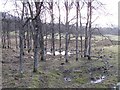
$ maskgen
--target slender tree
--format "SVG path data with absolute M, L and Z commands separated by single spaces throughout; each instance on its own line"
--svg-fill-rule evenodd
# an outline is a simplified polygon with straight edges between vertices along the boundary
M 91 39 L 92 35 L 91 26 L 92 12 L 92 2 L 93 1 L 89 0 L 88 5 L 89 3 L 89 11 L 90 15 L 89 22 L 89 40 L 88 47 L 89 45 L 88 56 L 89 54 L 88 59 L 91 59 Z
M 23 1 L 22 5 L 23 3 L 22 17 L 21 15 L 20 25 L 19 36 L 20 44 L 19 42 L 20 50 L 20 69 L 19 67 L 20 71 L 20 74 L 24 73 L 23 72 L 23 55 L 24 51 L 23 48 L 24 50 L 23 43 L 23 37 L 24 29 L 22 25 L 24 24 L 22 24 L 24 16 L 24 11 L 25 3 Z
M 65 5 L 66 13 L 66 29 L 65 42 L 65 61 L 67 64 L 68 60 L 68 29 L 69 25 L 68 20 L 68 9 L 69 11 L 68 6 L 68 1 L 69 0 L 65 1 Z
M 80 2 L 76 1 L 76 18 L 77 16 L 76 21 L 76 62 L 78 59 L 78 15 L 79 7 L 79 3 Z
M 88 45 L 88 30 L 89 18 L 89 4 L 87 4 L 87 20 L 85 28 L 85 44 L 84 53 L 84 57 L 88 56 L 87 55 Z
M 51 18 L 51 27 L 52 35 L 51 33 L 52 38 L 51 42 L 52 40 L 51 45 L 51 51 L 55 57 L 55 44 L 54 31 L 54 20 L 53 7 L 53 0 L 48 3 L 49 5 Z
M 68 38 L 69 32 L 68 34 L 69 30 L 69 24 L 70 20 L 69 22 L 68 19 L 69 12 L 73 4 L 73 2 L 72 2 L 69 4 L 68 0 L 66 0 L 64 4 L 65 5 L 66 15 L 66 21 L 65 26 L 66 30 L 65 39 L 65 61 L 67 64 L 68 60 L 68 40 L 69 42 Z
M 58 0 L 57 7 L 58 7 L 59 15 L 59 24 L 58 28 L 59 30 L 59 52 L 61 55 L 61 44 L 62 46 L 61 39 L 61 15 L 60 11 L 61 13 L 60 8 L 60 4 L 59 0 Z M 61 56 L 60 57 L 61 59 Z

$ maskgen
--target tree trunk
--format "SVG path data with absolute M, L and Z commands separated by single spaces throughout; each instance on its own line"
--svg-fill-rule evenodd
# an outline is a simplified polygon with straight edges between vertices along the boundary
M 23 29 L 22 25 L 24 14 L 24 9 L 25 3 L 23 3 L 23 7 L 21 19 L 20 23 L 21 25 L 19 32 L 19 36 L 20 44 L 19 42 L 20 46 L 20 69 L 19 67 L 21 76 L 23 72 L 23 63 L 22 65 L 23 61 L 23 52 L 24 54 L 23 48 L 24 50 L 23 43 L 23 38 L 24 40 L 23 36 L 24 28 Z
M 61 25 L 60 27 L 61 22 L 60 24 L 61 20 L 60 9 L 59 5 L 58 7 L 59 13 L 59 51 L 61 55 Z M 60 56 L 60 58 L 61 58 L 61 57 Z
M 50 5 L 51 18 L 51 24 L 52 36 L 52 40 L 51 47 L 52 45 L 51 50 L 51 51 L 55 57 L 55 44 L 54 31 L 54 21 L 53 8 L 53 2 L 54 1 L 50 2 L 49 6 Z
M 91 30 L 91 24 L 92 12 L 91 0 L 87 3 L 89 3 L 89 10 L 90 16 L 89 20 L 90 18 L 89 23 L 89 46 L 88 55 L 89 55 L 88 59 L 91 59 L 91 39 L 92 35 Z
M 77 6 L 76 7 L 76 17 L 77 15 L 76 22 L 76 61 L 78 61 L 78 12 L 79 6 L 79 2 L 76 2 Z
M 38 41 L 39 43 L 38 38 L 38 30 L 39 30 L 37 25 L 35 29 L 34 40 L 34 68 L 33 72 L 37 72 L 38 64 Z
M 83 57 L 83 47 L 82 36 L 80 36 L 81 42 L 81 57 Z
M 65 61 L 67 64 L 68 60 L 68 30 L 69 26 L 68 19 L 68 2 L 64 2 L 66 3 L 66 29 L 65 42 Z
M 86 56 L 88 44 L 88 29 L 89 17 L 89 5 L 88 3 L 87 10 L 87 20 L 85 30 L 85 46 L 84 53 L 84 57 L 88 56 L 87 55 Z

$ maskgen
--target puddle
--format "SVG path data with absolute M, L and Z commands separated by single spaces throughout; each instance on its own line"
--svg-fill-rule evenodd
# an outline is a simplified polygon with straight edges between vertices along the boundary
M 55 51 L 55 55 L 65 55 L 65 51 L 63 51 L 60 53 L 57 51 Z M 50 52 L 48 52 L 45 54 L 52 55 L 52 53 Z M 69 57 L 72 53 L 68 52 Z
M 105 78 L 105 76 L 102 76 L 102 77 L 98 79 L 93 81 L 92 79 L 91 83 L 98 83 L 102 82 Z

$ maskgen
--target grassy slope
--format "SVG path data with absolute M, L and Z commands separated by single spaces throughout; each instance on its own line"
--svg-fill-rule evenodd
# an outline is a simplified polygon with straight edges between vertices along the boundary
M 59 57 L 60 56 L 55 56 L 55 57 L 47 55 L 47 61 L 45 62 L 39 62 L 39 68 L 37 73 L 32 73 L 33 65 L 33 60 L 26 52 L 26 55 L 24 61 L 24 72 L 23 77 L 24 78 L 20 79 L 18 71 L 19 71 L 19 58 L 17 58 L 19 51 L 13 52 L 13 50 L 3 50 L 3 60 L 8 62 L 9 60 L 9 63 L 4 63 L 3 66 L 3 86 L 6 87 L 46 87 L 55 88 L 61 87 L 59 88 L 72 87 L 94 87 L 98 88 L 103 87 L 110 87 L 116 84 L 117 80 L 118 60 L 118 46 L 116 45 L 112 46 L 108 46 L 104 47 L 100 45 L 99 47 L 93 47 L 96 48 L 95 55 L 97 55 L 96 53 L 99 48 L 104 48 L 104 50 L 103 54 L 107 55 L 108 57 L 111 56 L 112 56 L 109 61 L 110 65 L 114 65 L 112 66 L 114 67 L 110 68 L 107 78 L 101 83 L 95 84 L 91 84 L 90 82 L 90 78 L 89 69 L 92 65 L 92 67 L 97 67 L 104 66 L 103 62 L 101 62 L 100 58 L 99 60 L 95 59 L 95 58 L 90 61 L 84 58 L 79 58 L 79 61 L 76 62 L 75 59 L 75 55 L 70 56 L 69 59 L 69 63 L 67 64 L 61 65 L 61 62 L 65 62 L 64 58 L 63 56 L 60 60 Z M 102 71 L 99 71 L 101 72 L 96 71 L 95 73 L 94 71 L 94 76 L 100 76 Z M 72 79 L 71 80 L 70 82 L 64 80 L 64 77 L 68 77 Z M 67 74 L 63 72 L 67 70 L 68 71 L 70 71 Z M 73 47 L 74 45 L 72 45 L 73 42 L 71 44 Z M 100 40 L 99 38 L 98 41 Z M 12 52 L 12 56 L 11 54 Z M 14 63 L 15 62 L 17 63 Z

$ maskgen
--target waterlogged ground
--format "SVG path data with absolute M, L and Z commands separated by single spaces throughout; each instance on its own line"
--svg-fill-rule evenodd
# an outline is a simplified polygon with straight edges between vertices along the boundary
M 95 57 L 92 58 L 92 60 L 88 60 L 85 58 L 81 58 L 79 54 L 79 60 L 77 61 L 75 61 L 75 54 L 74 49 L 72 52 L 72 48 L 75 46 L 72 41 L 69 47 L 71 47 L 68 54 L 69 54 L 69 63 L 65 63 L 64 55 L 65 53 L 63 49 L 61 54 L 57 51 L 55 56 L 52 56 L 52 53 L 48 50 L 46 54 L 46 61 L 39 61 L 39 66 L 38 71 L 37 73 L 33 73 L 33 53 L 27 54 L 29 53 L 25 52 L 23 63 L 23 74 L 24 75 L 20 76 L 19 71 L 19 50 L 13 49 L 15 48 L 9 49 L 3 49 L 3 53 L 2 55 L 3 59 L 2 64 L 2 73 L 3 83 L 2 81 L 3 87 L 11 88 L 9 87 L 16 87 L 43 88 L 69 88 L 67 87 L 74 88 L 103 88 L 114 87 L 117 82 L 118 70 L 118 45 L 111 45 L 101 46 L 104 44 L 99 44 L 99 46 L 94 48 L 93 49 L 93 53 L 91 53 L 95 56 L 99 56 L 98 52 L 99 52 L 102 47 L 103 50 L 101 56 L 104 56 L 105 54 L 105 59 L 106 57 L 108 63 L 104 62 L 104 59 L 101 58 L 99 59 Z M 106 65 L 108 65 L 108 72 L 105 68 Z

